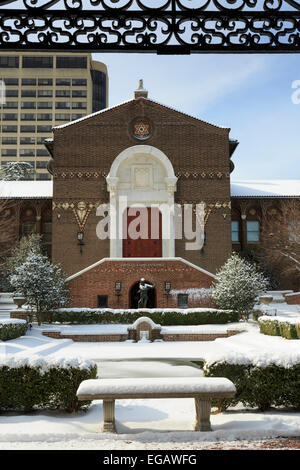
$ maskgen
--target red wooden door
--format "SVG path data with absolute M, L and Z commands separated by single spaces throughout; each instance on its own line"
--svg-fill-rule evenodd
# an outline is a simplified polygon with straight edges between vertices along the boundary
M 135 208 L 134 209 L 127 208 L 123 215 L 123 257 L 162 257 L 162 215 L 158 208 Z

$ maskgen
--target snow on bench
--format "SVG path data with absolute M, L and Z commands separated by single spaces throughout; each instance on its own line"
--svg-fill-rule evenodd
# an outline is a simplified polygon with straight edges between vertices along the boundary
M 80 385 L 77 391 L 77 396 L 78 400 L 92 400 L 103 399 L 103 405 L 104 422 L 102 432 L 116 432 L 115 425 L 115 399 L 168 398 L 194 398 L 195 402 L 196 414 L 195 431 L 211 431 L 210 418 L 211 402 L 211 398 L 229 398 L 234 396 L 236 392 L 236 388 L 232 382 L 226 378 L 214 377 L 195 377 L 185 378 L 173 377 L 169 378 L 100 379 L 91 379 L 83 381 Z

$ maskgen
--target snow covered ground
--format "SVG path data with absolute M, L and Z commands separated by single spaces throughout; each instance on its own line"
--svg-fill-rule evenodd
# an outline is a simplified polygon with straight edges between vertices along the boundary
M 147 449 L 205 449 L 209 445 L 222 443 L 222 448 L 233 448 L 242 441 L 251 447 L 251 443 L 260 439 L 271 439 L 281 437 L 300 437 L 300 414 L 294 411 L 275 409 L 264 413 L 244 408 L 240 405 L 225 412 L 211 415 L 212 432 L 192 432 L 195 415 L 193 399 L 142 399 L 138 400 L 121 400 L 116 402 L 117 435 L 100 433 L 100 428 L 103 416 L 101 402 L 94 401 L 88 411 L 70 415 L 59 412 L 36 412 L 24 415 L 13 413 L 0 414 L 0 449 L 124 449 L 128 450 Z M 235 336 L 220 339 L 210 342 L 98 343 L 75 343 L 70 339 L 58 340 L 42 336 L 41 332 L 50 326 L 34 327 L 27 335 L 18 339 L 0 343 L 0 354 L 11 354 L 25 356 L 35 354 L 60 358 L 78 356 L 96 361 L 99 376 L 108 378 L 145 377 L 194 377 L 202 374 L 201 368 L 191 361 L 231 355 L 242 357 L 255 356 L 266 362 L 274 358 L 287 364 L 300 359 L 300 340 L 287 340 L 283 338 L 261 335 L 255 322 L 239 323 L 245 331 Z M 300 315 L 298 307 L 275 303 L 268 307 L 277 309 L 276 315 L 294 317 Z M 67 330 L 80 330 L 80 326 L 59 326 Z M 90 329 L 91 325 L 82 328 Z M 121 327 L 115 324 L 116 329 Z

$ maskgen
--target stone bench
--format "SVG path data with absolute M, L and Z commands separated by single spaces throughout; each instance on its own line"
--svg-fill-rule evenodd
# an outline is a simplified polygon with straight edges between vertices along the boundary
M 211 403 L 211 398 L 229 398 L 234 396 L 236 392 L 234 384 L 229 380 L 225 378 L 213 377 L 172 377 L 170 378 L 151 378 L 117 379 L 91 379 L 83 381 L 80 385 L 77 391 L 77 396 L 78 400 L 103 400 L 103 408 L 104 422 L 102 432 L 116 432 L 115 425 L 115 399 L 178 398 L 195 398 L 196 419 L 194 429 L 196 431 L 211 431 L 210 419 Z

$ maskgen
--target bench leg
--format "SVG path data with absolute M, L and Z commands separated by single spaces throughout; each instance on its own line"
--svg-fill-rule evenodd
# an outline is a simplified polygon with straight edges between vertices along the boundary
M 103 411 L 104 421 L 102 431 L 105 432 L 116 433 L 115 424 L 115 400 L 103 400 Z
M 196 418 L 196 420 L 194 428 L 195 431 L 211 431 L 210 417 L 211 407 L 211 403 L 210 399 L 205 399 L 195 398 Z

